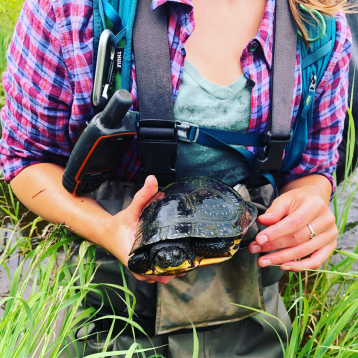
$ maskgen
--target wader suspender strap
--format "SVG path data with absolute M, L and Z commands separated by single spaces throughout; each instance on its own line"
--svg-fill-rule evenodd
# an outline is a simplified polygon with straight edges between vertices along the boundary
M 284 148 L 290 141 L 291 137 L 290 133 L 291 129 L 292 105 L 296 57 L 297 37 L 297 26 L 294 20 L 289 7 L 288 0 L 276 0 L 275 9 L 275 26 L 271 75 L 271 84 L 270 88 L 271 106 L 267 125 L 267 129 L 262 138 L 265 145 L 256 159 L 251 179 L 254 183 L 262 171 L 271 171 L 275 177 L 282 165 L 282 159 Z
M 146 177 L 150 174 L 156 174 L 160 188 L 176 180 L 174 166 L 177 154 L 177 148 L 178 142 L 176 125 L 174 121 L 174 115 L 168 34 L 168 25 L 166 9 L 164 5 L 158 7 L 155 11 L 151 10 L 152 0 L 139 0 L 138 2 L 133 34 L 133 47 L 135 60 L 140 117 L 137 129 L 138 136 L 137 140 L 139 156 L 142 164 L 139 175 L 139 184 L 143 184 Z

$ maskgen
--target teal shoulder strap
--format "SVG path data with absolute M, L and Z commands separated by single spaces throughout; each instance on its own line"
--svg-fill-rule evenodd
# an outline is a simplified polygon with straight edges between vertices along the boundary
M 137 4 L 137 0 L 93 0 L 93 19 L 94 23 L 93 58 L 93 74 L 95 73 L 95 69 L 97 58 L 98 45 L 100 36 L 103 30 L 108 28 L 114 32 L 116 45 L 124 48 L 121 76 L 117 72 L 115 76 L 116 86 L 124 89 L 129 90 L 130 74 L 131 68 L 132 38 L 133 26 Z
M 302 80 L 302 95 L 298 113 L 292 131 L 292 137 L 291 141 L 285 150 L 286 154 L 281 169 L 281 173 L 287 170 L 299 160 L 307 145 L 309 129 L 312 123 L 313 115 L 313 104 L 317 86 L 324 74 L 331 56 L 335 41 L 336 25 L 335 18 L 326 16 L 324 18 L 324 25 L 325 29 L 316 25 L 314 21 L 308 26 L 309 38 L 315 40 L 310 43 L 310 48 L 307 49 L 304 42 L 300 39 L 298 43 L 301 58 Z

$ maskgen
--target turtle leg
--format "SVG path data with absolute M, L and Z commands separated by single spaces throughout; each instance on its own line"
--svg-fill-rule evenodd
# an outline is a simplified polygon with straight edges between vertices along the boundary
M 131 257 L 130 258 L 128 262 L 128 266 L 129 270 L 135 273 L 139 274 L 143 274 L 149 270 L 150 266 L 149 261 L 149 257 L 148 253 L 144 251 L 144 252 L 137 253 L 135 254 Z
M 203 257 L 207 258 L 212 257 L 218 257 L 222 256 L 227 253 L 229 253 L 231 247 L 234 243 L 234 238 L 196 238 L 192 240 L 192 245 L 193 249 L 197 255 Z

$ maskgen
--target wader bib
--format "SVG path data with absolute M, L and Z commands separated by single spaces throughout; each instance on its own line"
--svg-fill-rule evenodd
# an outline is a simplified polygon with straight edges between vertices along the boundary
M 181 278 L 176 278 L 166 285 L 150 284 L 136 280 L 128 270 L 124 269 L 128 289 L 135 294 L 137 301 L 135 311 L 138 315 L 137 321 L 147 333 L 155 346 L 167 345 L 155 351 L 167 358 L 176 358 L 191 357 L 193 348 L 193 337 L 190 322 L 176 309 L 166 304 L 170 304 L 185 312 L 195 325 L 198 332 L 200 358 L 262 357 L 273 358 L 283 357 L 280 343 L 275 330 L 259 318 L 264 319 L 276 329 L 282 340 L 286 340 L 285 328 L 290 332 L 290 321 L 278 291 L 278 285 L 275 278 L 261 273 L 257 263 L 258 255 L 251 255 L 247 249 L 237 251 L 233 258 L 221 264 L 197 269 L 190 272 Z M 135 191 L 133 183 L 114 181 L 107 181 L 92 195 L 104 209 L 113 214 L 127 207 L 133 198 Z M 100 249 L 96 249 L 96 258 L 99 265 L 93 283 L 110 283 L 122 286 L 121 274 L 118 260 Z M 126 315 L 126 305 L 113 291 L 106 289 L 103 315 L 112 313 L 107 297 L 108 294 L 117 315 Z M 114 351 L 129 349 L 134 340 L 130 329 L 128 329 L 115 340 L 109 349 Z M 102 333 L 92 339 L 86 339 L 85 356 L 101 351 L 107 334 Z M 232 303 L 265 310 L 282 321 L 284 326 L 275 319 L 259 314 L 251 310 L 230 304 Z M 136 342 L 147 348 L 153 347 L 148 339 L 136 331 Z M 100 306 L 100 297 L 89 293 L 86 301 L 96 307 Z M 108 330 L 112 322 L 104 320 L 95 328 L 101 332 Z M 246 201 L 251 197 L 245 186 L 238 186 L 237 190 Z M 276 282 L 268 286 L 262 287 L 262 276 Z M 245 239 L 255 235 L 259 228 L 255 224 Z M 124 326 L 117 326 L 114 330 L 118 333 Z M 72 263 L 77 262 L 77 254 L 72 257 Z M 70 352 L 75 356 L 74 348 L 70 345 Z M 80 352 L 85 343 L 79 342 Z M 124 293 L 119 291 L 118 293 L 124 300 Z M 60 357 L 66 357 L 65 353 Z

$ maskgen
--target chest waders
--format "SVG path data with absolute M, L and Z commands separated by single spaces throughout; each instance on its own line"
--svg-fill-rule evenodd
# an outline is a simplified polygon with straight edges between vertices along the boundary
M 177 125 L 174 119 L 167 27 L 167 15 L 165 6 L 158 7 L 153 13 L 150 9 L 151 0 L 139 0 L 136 15 L 134 30 L 134 49 L 140 113 L 138 128 L 138 147 L 142 165 L 137 179 L 141 184 L 148 174 L 156 174 L 161 187 L 175 179 L 175 163 L 178 140 L 193 141 L 216 148 L 228 148 L 232 143 L 263 147 L 257 158 L 250 152 L 233 148 L 246 158 L 252 169 L 252 174 L 247 183 L 235 187 L 246 200 L 251 200 L 258 206 L 261 215 L 270 205 L 275 197 L 274 177 L 281 168 L 283 152 L 292 135 L 291 125 L 292 99 L 296 53 L 297 30 L 286 2 L 276 2 L 275 41 L 273 55 L 273 67 L 280 70 L 271 74 L 271 108 L 266 132 L 262 135 L 244 134 L 222 131 L 212 131 L 185 123 Z M 264 309 L 263 287 L 268 286 L 264 291 L 268 292 L 282 275 L 281 269 L 274 267 L 260 269 L 257 264 L 258 255 L 249 254 L 247 244 L 253 240 L 260 228 L 253 226 L 242 246 L 232 259 L 219 265 L 202 268 L 193 271 L 182 278 L 175 279 L 166 285 L 152 285 L 137 281 L 128 270 L 123 270 L 127 285 L 137 298 L 136 320 L 150 336 L 159 335 L 152 338 L 154 345 L 168 344 L 172 347 L 169 356 L 180 357 L 180 342 L 187 340 L 191 351 L 192 344 L 191 326 L 187 318 L 178 312 L 173 306 L 185 312 L 194 324 L 202 337 L 208 336 L 212 338 L 210 349 L 215 350 L 215 334 L 230 336 L 232 330 L 251 325 L 255 321 L 242 320 L 255 314 L 252 309 Z M 106 182 L 93 196 L 109 213 L 114 214 L 126 208 L 132 200 L 136 189 L 133 183 Z M 117 260 L 98 250 L 97 255 L 98 260 L 104 259 L 94 279 L 95 283 L 118 283 L 121 273 Z M 115 292 L 106 290 L 103 314 L 112 314 L 110 300 L 118 316 L 127 316 L 126 307 Z M 128 349 L 133 341 L 131 329 L 125 329 L 116 348 Z M 112 320 L 101 320 L 97 327 L 98 331 L 109 330 Z M 98 296 L 88 295 L 87 301 L 96 307 L 102 306 Z M 281 304 L 276 299 L 268 301 L 270 305 L 276 305 L 275 309 L 269 308 L 269 312 L 273 312 Z M 255 350 L 254 344 L 247 344 L 247 356 Z M 117 321 L 114 331 L 119 332 L 125 327 Z M 312 108 L 312 101 L 306 101 L 306 115 Z M 243 344 L 249 341 L 244 329 L 242 335 Z M 252 327 L 252 334 L 259 337 L 258 328 Z M 235 354 L 222 352 L 221 357 L 229 357 Z M 241 326 L 233 325 L 236 321 L 242 321 Z M 240 303 L 240 308 L 229 303 Z M 237 356 L 246 356 L 244 350 Z M 211 342 L 203 342 L 204 348 Z M 137 338 L 141 334 L 136 330 Z

